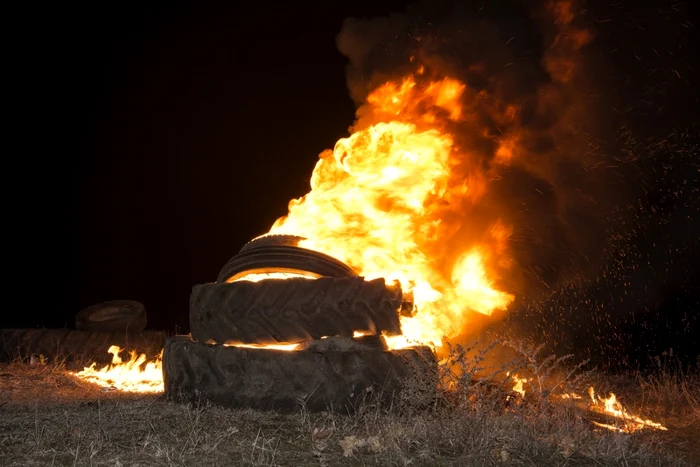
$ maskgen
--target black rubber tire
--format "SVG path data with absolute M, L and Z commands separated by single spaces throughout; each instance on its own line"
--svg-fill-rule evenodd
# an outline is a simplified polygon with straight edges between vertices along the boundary
M 347 265 L 329 255 L 295 246 L 302 237 L 298 237 L 286 235 L 272 235 L 255 239 L 247 244 L 223 266 L 217 278 L 217 283 L 230 282 L 249 273 L 286 272 L 307 274 L 317 277 L 357 277 L 357 272 Z
M 343 413 L 354 412 L 363 403 L 369 402 L 388 405 L 394 403 L 404 388 L 405 381 L 420 380 L 428 383 L 424 386 L 435 389 L 437 385 L 437 361 L 428 347 L 418 347 L 393 351 L 371 350 L 330 351 L 320 352 L 309 350 L 286 351 L 266 349 L 256 349 L 205 344 L 192 341 L 188 336 L 175 336 L 166 341 L 163 357 L 164 386 L 166 398 L 175 402 L 208 403 L 234 408 L 247 407 L 262 410 L 277 410 L 287 412 L 298 410 L 303 399 L 306 410 L 314 412 L 328 410 Z
M 75 319 L 76 329 L 80 330 L 99 331 L 122 332 L 131 331 L 136 332 L 143 331 L 147 323 L 146 311 L 144 305 L 137 301 L 125 300 L 114 300 L 93 305 L 82 310 L 76 315 Z
M 294 343 L 329 336 L 343 336 L 352 337 L 355 331 L 371 334 L 397 335 L 401 333 L 398 311 L 402 304 L 402 294 L 400 288 L 387 288 L 383 278 L 367 281 L 360 277 L 332 278 L 324 277 L 317 279 L 294 278 L 283 280 L 273 279 L 256 282 L 245 281 L 195 285 L 190 298 L 190 330 L 195 340 L 222 344 L 234 342 L 264 344 L 279 343 Z
M 159 354 L 163 348 L 167 335 L 166 331 L 116 332 L 86 331 L 67 329 L 0 329 L 0 361 L 9 362 L 16 360 L 25 359 L 33 355 L 43 354 L 50 362 L 62 360 L 68 363 L 77 363 L 88 364 L 94 362 L 101 364 L 111 363 L 112 355 L 107 352 L 111 345 L 117 345 L 125 350 L 121 357 L 128 357 L 128 350 L 134 350 L 139 353 L 145 353 L 149 359 Z
M 265 236 L 254 239 L 244 245 L 239 252 L 240 253 L 257 248 L 275 246 L 281 246 L 296 247 L 300 241 L 305 239 L 305 237 L 290 235 L 265 235 Z

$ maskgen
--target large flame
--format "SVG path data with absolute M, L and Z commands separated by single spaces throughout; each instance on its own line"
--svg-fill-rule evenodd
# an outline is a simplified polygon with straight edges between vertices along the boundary
M 387 82 L 368 95 L 367 104 L 358 110 L 358 131 L 337 142 L 334 149 L 322 152 L 311 179 L 311 193 L 290 202 L 288 215 L 276 221 L 269 233 L 298 235 L 306 238 L 299 246 L 322 252 L 344 261 L 369 280 L 380 277 L 400 283 L 404 292 L 412 294 L 417 313 L 412 317 L 402 317 L 403 336 L 387 340 L 394 349 L 413 341 L 440 347 L 443 338 L 456 337 L 468 327 L 470 313 L 476 312 L 489 315 L 495 310 L 505 310 L 514 297 L 498 289 L 492 264 L 507 262 L 508 226 L 500 219 L 477 240 L 455 245 L 453 236 L 462 226 L 457 214 L 466 203 L 474 203 L 485 188 L 484 176 L 476 166 L 465 178 L 464 169 L 458 173 L 453 167 L 471 159 L 456 144 L 448 129 L 449 123 L 470 118 L 461 106 L 466 85 L 452 78 L 418 83 L 413 75 L 400 82 Z

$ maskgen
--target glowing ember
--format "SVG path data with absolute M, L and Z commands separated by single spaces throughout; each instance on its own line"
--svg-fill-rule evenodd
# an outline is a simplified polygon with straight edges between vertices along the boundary
M 263 280 L 272 279 L 284 279 L 297 278 L 314 279 L 319 277 L 310 273 L 307 274 L 287 272 L 266 272 L 264 273 L 253 273 L 242 276 L 231 281 L 232 282 L 245 281 L 254 282 L 258 282 Z
M 388 348 L 392 350 L 401 349 L 417 346 L 422 344 L 414 340 L 410 340 L 404 335 L 398 335 L 390 336 L 382 333 L 382 338 L 383 338 Z M 360 337 L 365 336 L 370 334 L 357 331 L 355 331 L 353 337 Z
M 301 350 L 302 348 L 300 344 L 293 343 L 287 344 L 246 344 L 235 342 L 228 342 L 223 345 L 228 346 L 244 348 L 281 350 L 284 351 L 290 351 Z M 393 350 L 411 347 L 421 344 L 414 341 L 411 341 L 403 335 L 393 336 L 382 335 L 381 337 L 385 340 L 388 348 Z M 356 331 L 353 336 L 355 338 L 370 335 L 366 333 Z M 325 340 L 329 336 L 325 336 L 320 338 Z
M 456 337 L 468 327 L 470 311 L 489 315 L 495 310 L 505 310 L 514 297 L 497 289 L 494 264 L 508 265 L 507 244 L 511 230 L 499 220 L 485 233 L 455 236 L 462 226 L 458 213 L 465 205 L 474 203 L 484 191 L 485 176 L 476 165 L 465 173 L 464 165 L 471 157 L 457 146 L 448 129 L 450 123 L 469 119 L 469 113 L 461 107 L 467 85 L 449 78 L 419 84 L 412 75 L 400 82 L 387 82 L 369 94 L 366 104 L 358 110 L 358 122 L 352 135 L 337 142 L 334 149 L 323 152 L 312 174 L 310 193 L 290 202 L 288 215 L 276 221 L 269 233 L 298 235 L 306 238 L 298 246 L 322 252 L 344 261 L 369 280 L 382 277 L 389 281 L 398 280 L 405 293 L 412 294 L 417 311 L 413 317 L 402 317 L 403 338 L 386 339 L 392 349 L 414 342 L 440 346 L 443 338 Z
M 130 356 L 129 361 L 124 361 L 118 356 L 121 350 L 119 346 L 113 345 L 107 351 L 113 355 L 112 363 L 100 369 L 96 369 L 96 362 L 79 372 L 70 373 L 85 381 L 97 384 L 106 388 L 112 388 L 122 391 L 128 392 L 151 393 L 163 391 L 162 359 L 162 352 L 152 361 L 146 363 L 146 354 L 138 354 L 133 350 L 129 352 Z
M 223 345 L 225 346 L 245 348 L 260 349 L 276 350 L 289 351 L 299 350 L 299 344 L 270 344 L 266 345 L 262 344 L 246 344 L 240 343 L 228 342 Z
M 591 409 L 597 412 L 612 416 L 622 421 L 622 426 L 592 422 L 597 426 L 620 432 L 631 433 L 647 427 L 665 431 L 668 429 L 661 424 L 650 420 L 646 420 L 636 415 L 629 414 L 618 401 L 614 393 L 610 393 L 609 398 L 596 397 L 594 387 L 589 387 L 589 394 L 593 405 Z

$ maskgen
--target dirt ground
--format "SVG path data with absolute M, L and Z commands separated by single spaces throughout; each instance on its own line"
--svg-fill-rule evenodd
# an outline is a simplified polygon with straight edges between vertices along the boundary
M 496 403 L 483 394 L 464 406 L 442 404 L 418 409 L 407 405 L 389 410 L 368 406 L 353 415 L 309 413 L 302 408 L 291 414 L 180 405 L 166 401 L 162 394 L 140 395 L 119 393 L 77 380 L 60 366 L 19 363 L 0 364 L 0 466 L 99 465 L 119 466 L 284 465 L 294 466 L 419 465 L 640 465 L 700 465 L 700 418 L 696 406 L 677 404 L 681 399 L 668 400 L 664 410 L 652 410 L 653 401 L 648 396 L 646 410 L 668 425 L 669 431 L 644 430 L 630 435 L 594 428 L 591 422 L 575 405 L 553 404 L 503 410 L 502 398 Z

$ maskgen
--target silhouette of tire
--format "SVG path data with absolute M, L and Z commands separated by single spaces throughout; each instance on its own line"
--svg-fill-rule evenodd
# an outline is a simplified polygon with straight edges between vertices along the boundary
M 192 341 L 188 336 L 177 336 L 168 339 L 165 344 L 163 359 L 164 386 L 166 398 L 175 402 L 210 403 L 230 407 L 247 407 L 263 410 L 295 411 L 303 404 L 310 412 L 329 410 L 342 413 L 353 412 L 364 402 L 392 404 L 401 393 L 407 381 L 422 380 L 427 388 L 435 388 L 437 383 L 437 363 L 429 347 L 418 347 L 392 351 L 382 350 L 330 350 L 326 351 L 302 350 L 289 351 L 247 348 L 205 344 Z
M 144 305 L 136 301 L 124 300 L 115 300 L 96 304 L 82 310 L 76 315 L 75 319 L 76 329 L 81 330 L 118 332 L 135 331 L 133 332 L 143 331 L 147 322 L 146 311 Z
M 68 363 L 81 363 L 88 364 L 94 362 L 99 364 L 111 362 L 112 355 L 107 352 L 111 345 L 118 345 L 125 351 L 134 350 L 140 353 L 145 353 L 149 359 L 158 355 L 163 348 L 167 335 L 165 331 L 120 332 L 92 331 L 86 331 L 67 329 L 0 329 L 0 361 L 8 362 L 27 358 L 32 355 L 42 354 L 51 362 L 58 360 L 64 360 Z
M 305 239 L 305 237 L 289 235 L 264 235 L 266 236 L 259 237 L 250 241 L 243 246 L 239 252 L 240 253 L 257 248 L 275 246 L 281 246 L 296 247 L 300 241 Z
M 286 235 L 273 235 L 255 239 L 247 244 L 223 266 L 217 278 L 217 282 L 231 282 L 245 275 L 252 273 L 286 272 L 303 274 L 315 277 L 354 277 L 358 274 L 347 265 L 332 257 L 322 253 L 294 246 L 303 238 Z
M 259 344 L 292 343 L 329 336 L 343 336 L 352 337 L 356 331 L 368 334 L 381 334 L 396 335 L 401 333 L 398 310 L 402 307 L 402 293 L 400 287 L 387 287 L 383 278 L 367 281 L 360 277 L 331 278 L 324 277 L 317 279 L 293 278 L 284 280 L 272 279 L 257 282 L 241 281 L 230 283 L 203 284 L 194 286 L 190 299 L 190 330 L 194 339 L 200 342 L 227 343 L 255 343 Z

